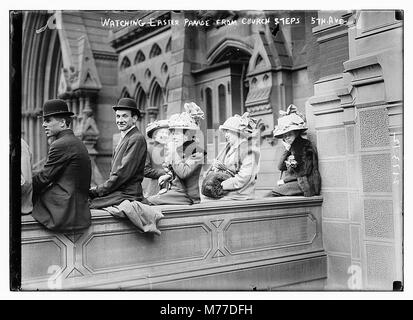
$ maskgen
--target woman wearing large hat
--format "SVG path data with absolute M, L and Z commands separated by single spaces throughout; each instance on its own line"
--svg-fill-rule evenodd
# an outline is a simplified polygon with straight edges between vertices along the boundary
M 196 136 L 200 130 L 199 121 L 204 118 L 204 112 L 193 102 L 184 104 L 185 111 L 179 114 L 175 114 L 171 116 L 168 122 L 171 136 L 170 141 L 167 147 L 166 166 L 169 170 L 167 174 L 159 178 L 158 184 L 162 185 L 167 184 L 166 188 L 161 189 L 159 193 L 151 197 L 147 198 L 147 202 L 154 205 L 167 205 L 192 204 L 200 202 L 199 183 L 199 177 L 204 161 L 206 153 L 197 143 Z
M 158 193 L 163 186 L 159 186 L 158 181 L 159 178 L 167 174 L 169 170 L 165 165 L 165 161 L 166 145 L 169 140 L 169 125 L 168 120 L 157 120 L 147 125 L 146 134 L 152 141 L 147 142 L 147 151 L 144 174 L 144 179 L 142 183 L 143 193 L 144 197 L 147 198 Z
M 202 193 L 206 196 L 205 200 L 215 199 L 219 198 L 225 200 L 245 200 L 254 198 L 254 193 L 259 167 L 260 152 L 259 150 L 258 121 L 250 117 L 249 113 L 244 113 L 241 117 L 239 114 L 229 118 L 219 128 L 224 134 L 227 141 L 227 145 L 214 161 L 210 169 L 206 174 L 202 187 Z
M 309 140 L 305 139 L 301 135 L 308 129 L 305 121 L 305 117 L 298 112 L 296 105 L 290 105 L 286 111 L 280 111 L 281 116 L 278 120 L 278 124 L 273 131 L 274 137 L 282 140 L 285 150 L 279 161 L 278 169 L 281 171 L 281 176 L 277 183 L 276 187 L 272 191 L 272 196 L 298 196 L 302 195 L 307 196 L 319 195 L 321 187 L 321 180 L 318 168 L 318 158 L 316 149 Z

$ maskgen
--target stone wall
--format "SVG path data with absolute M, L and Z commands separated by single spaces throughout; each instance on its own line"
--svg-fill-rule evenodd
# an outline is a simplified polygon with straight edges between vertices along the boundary
M 213 202 L 188 206 L 163 206 L 162 211 L 165 217 L 159 221 L 160 236 L 141 233 L 127 220 L 114 218 L 103 210 L 92 210 L 92 224 L 88 229 L 73 233 L 49 232 L 29 215 L 22 218 L 22 290 L 53 289 L 101 289 L 178 290 L 287 290 L 289 285 L 305 285 L 308 290 L 323 290 L 326 273 L 326 257 L 322 244 L 321 213 L 321 197 L 296 197 L 280 199 L 274 198 L 249 201 L 221 201 L 219 207 Z
M 394 163 L 400 159 L 402 98 L 399 88 L 402 84 L 402 73 L 401 66 L 402 58 L 401 23 L 388 18 L 387 25 L 373 26 L 375 19 L 371 19 L 377 12 L 365 12 L 354 14 L 348 21 L 347 26 L 335 26 L 339 33 L 347 32 L 349 34 L 340 36 L 349 40 L 349 60 L 345 61 L 345 54 L 340 61 L 345 71 L 322 77 L 314 84 L 315 96 L 310 99 L 307 113 L 312 121 L 311 125 L 316 133 L 320 160 L 320 170 L 323 181 L 322 193 L 324 197 L 323 214 L 324 245 L 328 254 L 328 289 L 369 289 L 392 290 L 394 281 L 402 280 L 401 231 L 401 170 L 401 162 Z M 314 34 L 326 46 L 335 46 L 337 32 L 332 32 L 333 26 L 314 28 Z M 392 72 L 387 72 L 390 65 L 394 66 Z M 395 17 L 393 12 L 388 12 L 387 15 Z M 367 34 L 363 34 L 363 30 L 369 30 Z

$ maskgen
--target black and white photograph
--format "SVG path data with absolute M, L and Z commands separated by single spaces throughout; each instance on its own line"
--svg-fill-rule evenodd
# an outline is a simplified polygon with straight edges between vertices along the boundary
M 230 10 L 10 10 L 10 163 L 11 205 L 10 290 L 17 291 L 299 291 L 344 291 L 387 292 L 404 290 L 404 91 L 404 13 L 403 9 L 279 10 Z

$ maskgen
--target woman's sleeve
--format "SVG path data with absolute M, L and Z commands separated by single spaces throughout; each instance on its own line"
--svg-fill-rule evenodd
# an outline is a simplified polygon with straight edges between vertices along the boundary
M 257 165 L 255 161 L 255 156 L 251 151 L 243 158 L 241 166 L 239 172 L 235 176 L 228 179 L 222 182 L 223 188 L 225 190 L 235 190 L 239 189 L 243 187 L 250 181 L 253 174 L 254 174 L 255 170 L 254 170 Z
M 148 149 L 145 162 L 144 173 L 144 177 L 154 179 L 158 179 L 158 178 L 166 173 L 166 171 L 162 169 L 154 168 L 152 166 L 151 155 L 152 149 Z
M 311 145 L 308 146 L 303 149 L 302 163 L 302 167 L 298 174 L 300 176 L 307 176 L 311 175 L 314 166 L 313 161 L 313 156 L 315 151 Z
M 286 171 L 287 169 L 286 165 L 284 161 L 291 155 L 291 152 L 287 150 L 285 150 L 285 151 L 280 158 L 278 165 L 278 169 L 281 171 Z
M 172 164 L 172 167 L 175 174 L 181 179 L 185 179 L 193 174 L 193 173 L 198 167 L 203 165 L 204 155 L 202 152 L 198 152 L 194 154 L 193 154 L 187 159 L 186 160 L 180 159 Z

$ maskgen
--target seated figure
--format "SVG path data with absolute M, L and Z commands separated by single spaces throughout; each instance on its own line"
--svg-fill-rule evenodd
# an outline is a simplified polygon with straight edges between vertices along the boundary
M 249 113 L 244 113 L 243 116 L 236 115 L 226 120 L 224 124 L 220 126 L 220 130 L 224 132 L 227 144 L 223 150 L 214 161 L 210 169 L 205 175 L 202 187 L 202 194 L 206 196 L 205 200 L 215 199 L 219 198 L 223 200 L 244 200 L 253 199 L 259 166 L 259 161 L 260 157 L 258 132 L 257 128 L 258 124 L 257 120 L 250 118 Z
M 300 135 L 308 129 L 306 125 L 304 116 L 299 114 L 296 106 L 290 105 L 286 112 L 279 111 L 282 115 L 278 120 L 278 126 L 273 130 L 274 137 L 281 139 L 285 149 L 279 161 L 278 169 L 281 171 L 281 176 L 276 186 L 272 191 L 272 196 L 311 196 L 320 194 L 321 184 L 321 178 L 318 169 L 318 158 L 316 149 L 309 140 Z
M 148 143 L 144 174 L 144 179 L 142 183 L 143 194 L 145 198 L 156 194 L 161 190 L 157 180 L 162 176 L 168 173 L 168 169 L 165 165 L 165 160 L 166 146 L 169 140 L 169 127 L 168 120 L 158 120 L 149 124 L 146 129 L 146 135 L 154 141 L 149 143 Z
M 197 143 L 195 137 L 197 132 L 200 131 L 199 122 L 204 116 L 203 111 L 194 103 L 186 103 L 184 107 L 186 111 L 180 114 L 172 115 L 169 120 L 169 128 L 171 135 L 171 140 L 167 148 L 167 155 L 165 161 L 169 170 L 165 175 L 161 176 L 158 180 L 159 185 L 166 185 L 166 187 L 160 190 L 158 194 L 148 197 L 145 201 L 152 205 L 169 205 L 194 204 L 200 202 L 199 183 L 199 177 L 205 158 L 206 153 Z

